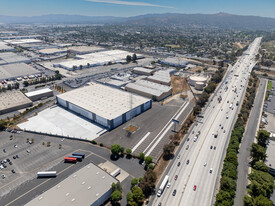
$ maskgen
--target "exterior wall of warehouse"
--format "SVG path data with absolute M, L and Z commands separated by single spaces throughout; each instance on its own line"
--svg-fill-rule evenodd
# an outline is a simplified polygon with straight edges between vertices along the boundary
M 28 97 L 30 100 L 35 101 L 39 100 L 40 99 L 45 97 L 49 97 L 53 96 L 53 91 L 49 91 L 49 92 L 44 93 L 32 96 Z
M 90 206 L 94 206 L 103 205 L 104 202 L 109 198 L 110 198 L 110 197 L 112 193 L 111 187 L 106 193 L 101 196 L 100 197 L 99 199 L 90 205 Z
M 33 105 L 31 101 L 30 103 L 27 103 L 13 107 L 8 108 L 1 110 L 0 111 L 0 115 L 11 112 L 21 109 L 28 107 Z
M 148 79 L 147 77 L 147 80 L 153 82 L 168 86 L 170 86 L 171 82 L 171 81 L 168 82 L 160 80 L 161 79 L 157 80 L 159 79 L 153 79 L 149 77 Z
M 144 104 L 141 105 L 119 116 L 114 119 L 110 120 L 104 118 L 92 112 L 86 110 L 78 106 L 64 100 L 58 97 L 57 98 L 57 103 L 66 108 L 76 113 L 81 115 L 86 118 L 103 126 L 108 128 L 109 129 L 113 129 L 122 124 L 126 122 L 132 117 L 132 118 L 138 115 L 151 108 L 152 104 L 152 100 L 150 100 Z

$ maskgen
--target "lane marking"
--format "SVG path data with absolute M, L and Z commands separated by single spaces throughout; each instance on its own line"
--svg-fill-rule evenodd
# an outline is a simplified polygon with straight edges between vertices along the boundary
M 148 132 L 136 145 L 132 148 L 132 152 L 134 152 L 140 145 L 150 134 L 150 132 Z

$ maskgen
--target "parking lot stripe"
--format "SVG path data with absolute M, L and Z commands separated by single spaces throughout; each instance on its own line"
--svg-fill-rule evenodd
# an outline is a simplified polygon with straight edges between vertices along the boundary
M 137 144 L 133 147 L 132 152 L 134 152 L 138 147 L 150 134 L 150 132 L 148 132 Z

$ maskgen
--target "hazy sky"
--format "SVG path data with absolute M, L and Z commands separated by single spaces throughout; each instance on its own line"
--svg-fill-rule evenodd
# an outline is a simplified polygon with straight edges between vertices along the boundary
M 275 0 L 141 0 L 67 0 L 0 0 L 0 15 L 21 16 L 31 16 L 49 14 L 74 14 L 94 16 L 132 16 L 151 13 L 206 13 L 204 14 L 222 12 L 245 15 L 252 15 L 268 17 L 275 17 Z

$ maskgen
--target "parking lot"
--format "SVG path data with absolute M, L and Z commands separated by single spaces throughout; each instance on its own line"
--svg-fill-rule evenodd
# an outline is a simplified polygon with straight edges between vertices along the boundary
M 29 201 L 37 195 L 55 185 L 79 169 L 92 162 L 97 165 L 103 164 L 109 161 L 129 174 L 130 176 L 123 181 L 123 185 L 127 188 L 130 183 L 130 177 L 142 177 L 145 172 L 143 166 L 139 164 L 138 160 L 134 159 L 121 158 L 115 161 L 110 160 L 110 151 L 106 149 L 92 145 L 93 144 L 78 141 L 23 132 L 14 134 L 9 132 L 0 132 L 0 160 L 2 161 L 8 159 L 12 162 L 12 166 L 6 163 L 6 168 L 2 169 L 0 175 L 4 174 L 6 178 L 0 179 L 0 200 L 2 205 L 22 205 Z M 86 154 L 84 161 L 73 164 L 65 164 L 62 158 L 74 152 L 82 152 Z M 51 179 L 37 179 L 35 174 L 39 171 L 44 171 L 49 170 L 57 171 L 57 178 Z M 28 137 L 31 142 L 33 138 L 32 144 L 26 142 Z M 13 159 L 14 155 L 18 155 L 19 158 Z M 51 146 L 47 147 L 47 142 L 49 141 Z M 62 144 L 61 149 L 59 149 L 59 144 Z M 12 134 L 13 136 L 12 140 L 9 139 Z M 10 172 L 14 169 L 15 173 Z M 7 150 L 4 153 L 3 149 Z

